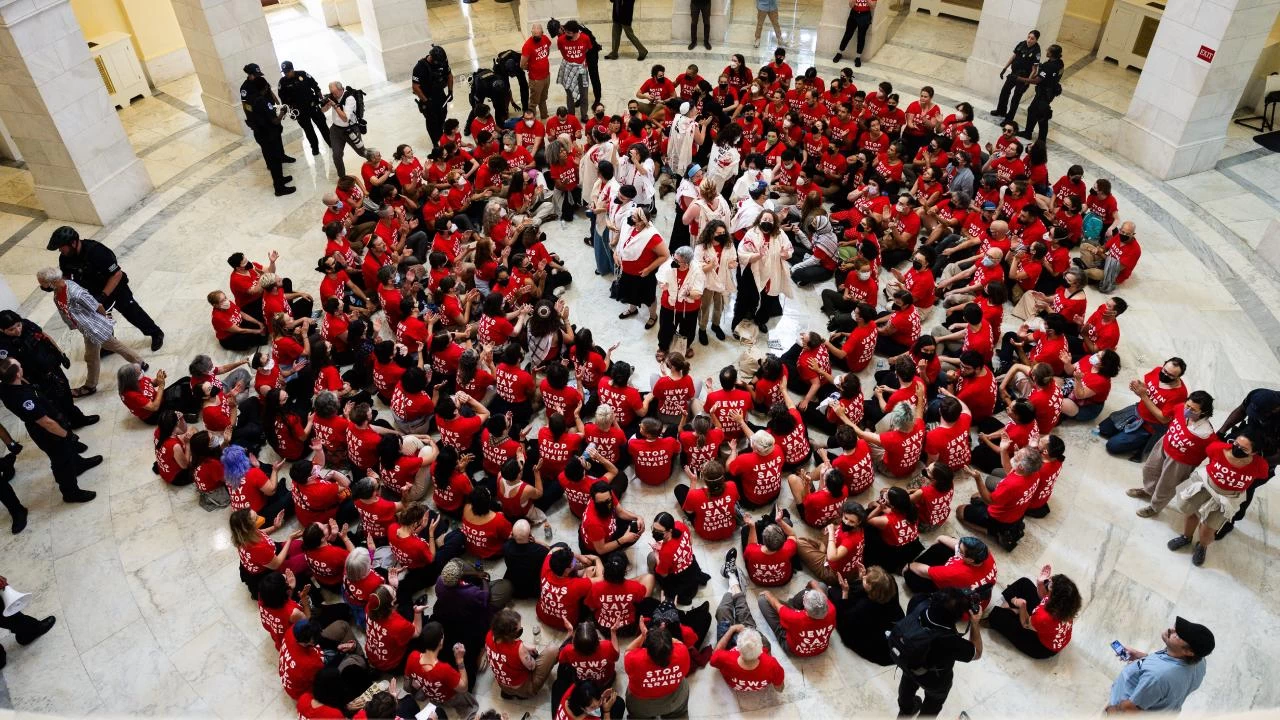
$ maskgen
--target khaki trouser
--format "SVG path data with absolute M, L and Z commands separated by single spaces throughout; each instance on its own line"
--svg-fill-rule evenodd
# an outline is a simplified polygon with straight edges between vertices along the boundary
M 702 297 L 702 301 L 699 310 L 698 325 L 701 330 L 705 331 L 709 324 L 718 327 L 724 311 L 725 299 L 725 293 L 716 291 L 705 291 Z
M 835 572 L 827 565 L 826 558 L 825 542 L 821 542 L 808 538 L 796 538 L 797 553 L 806 570 L 817 580 L 827 585 L 837 585 L 839 581 Z
M 1150 506 L 1158 512 L 1168 505 L 1175 495 L 1177 487 L 1187 480 L 1195 469 L 1193 466 L 1178 462 L 1166 455 L 1163 449 L 1163 442 L 1159 442 L 1153 452 L 1149 453 L 1142 469 L 1143 487 L 1150 496 Z
M 528 108 L 537 108 L 540 119 L 546 119 L 549 115 L 546 102 L 551 81 L 550 75 L 548 77 L 536 80 L 532 79 L 529 80 L 529 103 Z
M 520 686 L 510 688 L 502 687 L 503 692 L 522 699 L 529 699 L 538 694 L 549 678 L 551 671 L 557 660 L 558 654 L 554 648 L 547 648 L 538 656 L 534 667 L 528 680 Z
M 100 372 L 101 349 L 105 348 L 117 354 L 130 363 L 141 363 L 142 359 L 127 346 L 114 337 L 99 345 L 93 344 L 86 337 L 84 355 L 87 371 L 85 385 L 89 387 L 96 388 L 98 384 Z M 163 392 L 163 387 L 158 389 Z

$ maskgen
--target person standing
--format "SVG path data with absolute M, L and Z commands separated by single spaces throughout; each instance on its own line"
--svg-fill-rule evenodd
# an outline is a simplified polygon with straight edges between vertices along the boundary
M 359 121 L 356 114 L 357 100 L 355 94 L 345 89 L 342 83 L 335 81 L 328 84 L 329 92 L 322 107 L 328 114 L 330 144 L 332 149 L 334 166 L 339 177 L 346 175 L 343 157 L 346 146 L 350 145 L 359 155 L 367 160 L 371 157 L 369 151 L 365 148 L 361 135 Z
M 21 364 L 12 358 L 0 362 L 0 400 L 8 410 L 24 422 L 29 436 L 36 445 L 49 456 L 52 474 L 61 492 L 64 502 L 78 503 L 92 501 L 97 493 L 81 489 L 78 484 L 78 476 L 104 462 L 101 455 L 85 458 L 79 455 L 88 448 L 67 427 L 61 418 L 37 388 L 25 380 Z
M 871 25 L 877 0 L 849 0 L 849 13 L 844 33 L 838 51 L 831 62 L 836 63 L 840 62 L 850 40 L 856 32 L 856 53 L 854 61 L 855 67 L 861 67 L 861 56 L 864 50 L 866 37 L 868 30 Z
M 329 129 L 325 122 L 323 114 L 320 109 L 323 102 L 323 93 L 314 77 L 303 71 L 295 69 L 292 62 L 287 60 L 281 63 L 282 78 L 278 81 L 278 95 L 282 104 L 290 108 L 289 114 L 301 127 L 310 145 L 313 157 L 320 154 L 318 138 L 329 138 Z
M 6 613 L 0 614 L 0 627 L 13 632 L 19 644 L 24 646 L 32 643 L 50 630 L 56 622 L 56 617 L 51 615 L 39 620 L 20 612 L 16 612 L 12 614 Z M 7 652 L 0 646 L 0 670 L 7 665 Z M 4 590 L 8 585 L 7 579 L 0 575 L 0 591 Z
M 1040 32 L 1033 29 L 1028 33 L 1027 38 L 1016 45 L 1009 59 L 1000 72 L 1000 77 L 1004 82 L 1001 89 L 996 109 L 992 110 L 990 114 L 994 117 L 1002 118 L 1005 123 L 1013 119 L 1016 114 L 1019 103 L 1028 86 L 1027 78 L 1035 76 L 1040 61 L 1041 49 L 1038 43 Z
M 612 7 L 612 38 L 611 51 L 605 59 L 617 59 L 621 36 L 624 32 L 638 52 L 638 60 L 644 60 L 647 55 L 647 49 L 634 33 L 632 26 L 635 4 L 635 0 L 610 0 Z M 693 0 L 695 4 L 699 0 Z M 691 8 L 691 13 L 695 11 Z
M 43 291 L 53 293 L 58 312 L 68 327 L 81 333 L 85 343 L 84 358 L 86 365 L 86 379 L 83 385 L 71 391 L 73 397 L 84 397 L 96 393 L 99 376 L 101 352 L 103 348 L 118 354 L 128 362 L 140 364 L 145 371 L 149 366 L 126 345 L 119 341 L 114 334 L 115 323 L 101 303 L 86 290 L 74 282 L 64 279 L 61 270 L 54 268 L 44 268 L 37 273 L 38 284 Z
M 1248 427 L 1259 429 L 1262 440 L 1259 446 L 1260 453 L 1269 465 L 1267 475 L 1250 484 L 1242 501 L 1233 517 L 1217 530 L 1215 537 L 1220 540 L 1234 529 L 1234 523 L 1243 519 L 1256 491 L 1273 477 L 1280 459 L 1280 391 L 1264 388 L 1256 388 L 1247 394 L 1239 406 L 1232 410 L 1217 433 L 1218 438 L 1225 441 L 1233 438 Z
M 566 93 L 566 106 L 572 110 L 577 107 L 580 122 L 587 122 L 589 73 L 587 66 L 587 54 L 593 46 L 593 42 L 577 21 L 571 20 L 563 25 L 563 31 L 557 39 L 557 46 L 562 59 L 557 78 L 557 84 L 563 87 Z
M 757 10 L 757 17 L 753 47 L 759 48 L 761 34 L 765 17 L 768 16 L 774 29 L 776 46 L 779 50 L 786 45 L 780 28 L 778 12 L 778 0 L 756 0 Z
M 97 416 L 85 415 L 74 403 L 72 392 L 65 370 L 72 362 L 51 337 L 47 335 L 39 325 L 20 316 L 12 310 L 0 311 L 0 359 L 14 358 L 33 370 L 30 380 L 41 389 L 61 415 L 66 418 L 73 429 L 97 423 Z
M 1019 136 L 1030 141 L 1033 137 L 1033 128 L 1039 127 L 1035 142 L 1047 142 L 1048 121 L 1052 116 L 1051 102 L 1062 92 L 1061 82 L 1064 69 L 1061 45 L 1053 44 L 1046 49 L 1048 60 L 1038 66 L 1037 72 L 1026 81 L 1035 87 L 1033 98 L 1027 109 L 1027 120 Z
M 243 68 L 247 76 L 240 89 L 241 102 L 246 124 L 252 130 L 255 141 L 259 146 L 272 178 L 276 197 L 294 193 L 296 189 L 287 185 L 293 177 L 283 175 L 283 163 L 296 161 L 283 150 L 281 115 L 278 102 L 258 64 L 250 63 Z
M 536 109 L 540 118 L 544 120 L 549 116 L 546 103 L 550 82 L 549 55 L 552 41 L 544 34 L 543 26 L 539 23 L 533 23 L 530 36 L 521 48 L 520 68 L 528 73 L 529 94 L 525 109 Z
M 121 267 L 114 252 L 99 242 L 89 239 L 82 240 L 77 231 L 68 226 L 62 226 L 54 231 L 47 246 L 48 250 L 60 251 L 59 266 L 64 278 L 74 281 L 93 295 L 107 311 L 117 310 L 132 324 L 144 334 L 151 338 L 151 351 L 158 351 L 163 345 L 164 333 L 135 299 L 131 290 L 128 276 Z
M 412 91 L 417 100 L 419 112 L 424 116 L 427 132 L 434 146 L 440 146 L 447 113 L 447 105 L 453 99 L 454 79 L 445 50 L 437 45 L 432 45 L 427 55 L 417 62 L 412 71 Z
M 1200 686 L 1206 673 L 1205 659 L 1215 648 L 1214 634 L 1205 626 L 1177 617 L 1174 626 L 1162 632 L 1161 637 L 1165 647 L 1149 654 L 1124 646 L 1122 658 L 1127 664 L 1113 684 L 1105 713 L 1179 711 L 1188 696 Z
M 949 694 L 954 678 L 954 663 L 969 662 L 982 658 L 983 644 L 979 622 L 969 622 L 968 639 L 955 630 L 955 624 L 969 611 L 977 612 L 977 602 L 970 600 L 970 593 L 956 587 L 925 595 L 917 595 L 910 600 L 906 616 L 889 631 L 890 656 L 902 670 L 898 691 L 899 716 L 935 716 L 939 714 Z M 923 690 L 923 701 L 917 694 Z
M 696 47 L 698 35 L 697 31 L 699 18 L 701 16 L 703 32 L 703 41 L 705 49 L 710 50 L 710 20 L 711 0 L 690 0 L 690 33 L 691 39 L 687 49 L 691 50 Z

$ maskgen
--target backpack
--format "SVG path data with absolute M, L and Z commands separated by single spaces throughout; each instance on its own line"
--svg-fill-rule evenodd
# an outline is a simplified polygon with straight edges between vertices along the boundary
M 1097 243 L 1101 236 L 1103 229 L 1103 219 L 1098 215 L 1092 212 L 1086 212 L 1082 224 L 1082 236 L 1085 241 Z
M 340 105 L 349 97 L 356 99 L 355 119 L 356 117 L 355 127 L 361 135 L 367 134 L 368 128 L 367 123 L 364 117 L 365 109 L 364 101 L 365 95 L 364 91 L 355 88 L 347 87 L 339 101 Z
M 1025 533 L 1025 523 L 1019 519 L 1016 523 L 1010 524 L 993 533 L 998 544 L 1005 550 L 1010 552 L 1015 549 L 1018 543 Z
M 955 632 L 952 628 L 941 628 L 925 622 L 924 614 L 930 603 L 926 601 L 918 604 L 902 619 L 896 622 L 890 630 L 886 633 L 890 657 L 894 664 L 905 672 L 909 672 L 915 675 L 922 674 L 932 669 L 927 666 L 929 652 L 934 641 Z
M 492 66 L 494 72 L 509 77 L 515 77 L 520 70 L 520 61 L 521 57 L 519 52 L 509 49 L 501 52 L 494 58 Z

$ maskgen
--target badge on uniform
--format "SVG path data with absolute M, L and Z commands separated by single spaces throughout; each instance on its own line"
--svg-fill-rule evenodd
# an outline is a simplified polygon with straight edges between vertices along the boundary
M 33 411 L 35 408 L 35 404 L 33 400 L 28 399 L 23 402 L 23 408 L 28 411 Z

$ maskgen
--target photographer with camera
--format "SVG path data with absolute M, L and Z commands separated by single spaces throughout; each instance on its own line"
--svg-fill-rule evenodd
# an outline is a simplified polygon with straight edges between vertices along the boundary
M 954 677 L 954 663 L 977 661 L 982 656 L 983 644 L 979 623 L 970 622 L 965 633 L 957 632 L 955 625 L 967 612 L 974 618 L 981 612 L 981 601 L 976 593 L 956 588 L 949 588 L 926 595 L 917 595 L 909 602 L 906 616 L 888 632 L 890 657 L 903 672 L 899 683 L 898 702 L 900 716 L 938 715 L 948 697 Z M 923 702 L 918 695 L 923 690 Z
M 339 178 L 346 175 L 343 157 L 346 146 L 350 145 L 362 158 L 368 160 L 371 156 L 363 143 L 362 137 L 365 127 L 359 108 L 360 102 L 357 97 L 358 90 L 345 88 L 341 82 L 329 82 L 329 92 L 321 108 L 328 113 L 330 143 L 333 155 L 333 161 Z
M 412 91 L 415 97 L 419 112 L 424 116 L 427 132 L 434 146 L 440 145 L 447 113 L 447 105 L 453 98 L 454 79 L 445 50 L 437 45 L 432 45 L 427 55 L 416 63 L 412 71 Z

